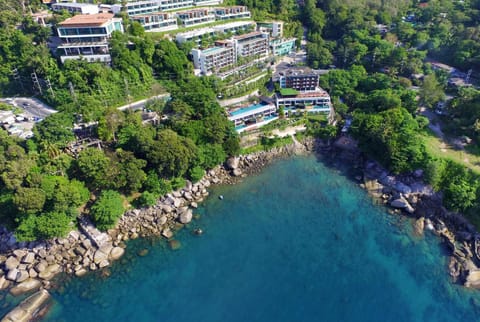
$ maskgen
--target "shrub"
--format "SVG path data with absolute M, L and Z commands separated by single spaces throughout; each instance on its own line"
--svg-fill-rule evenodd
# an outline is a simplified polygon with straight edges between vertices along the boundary
M 202 179 L 205 174 L 205 170 L 200 167 L 197 166 L 192 168 L 189 171 L 189 176 L 193 183 L 195 183 Z
M 137 200 L 139 206 L 151 206 L 155 205 L 157 200 L 157 196 L 155 194 L 148 191 L 146 191 L 142 193 L 142 194 Z
M 115 191 L 111 190 L 105 190 L 94 204 L 91 209 L 91 214 L 97 226 L 101 230 L 106 230 L 115 226 L 118 220 L 124 212 L 123 201 L 119 193 Z

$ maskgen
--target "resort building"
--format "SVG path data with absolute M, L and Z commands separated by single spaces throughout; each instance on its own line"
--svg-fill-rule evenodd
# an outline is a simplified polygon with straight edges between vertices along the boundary
M 77 15 L 67 19 L 59 24 L 57 30 L 62 43 L 57 49 L 64 53 L 60 56 L 62 63 L 69 59 L 84 59 L 90 62 L 98 61 L 106 63 L 111 63 L 111 58 L 109 51 L 109 45 L 108 41 L 113 31 L 118 31 L 123 32 L 122 22 L 121 18 L 114 18 L 114 15 L 110 13 L 99 13 L 101 14 Z
M 190 41 L 200 42 L 201 37 L 212 36 L 215 34 L 226 33 L 234 33 L 241 30 L 251 30 L 255 29 L 256 24 L 252 21 L 238 21 L 234 22 L 213 26 L 215 27 L 210 27 L 198 29 L 186 32 L 178 33 L 176 36 L 176 40 L 179 44 Z
M 195 7 L 196 6 L 207 6 L 218 5 L 222 3 L 224 1 L 220 0 L 194 0 Z
M 306 71 L 302 70 L 288 70 L 285 75 L 280 76 L 279 81 L 280 88 L 285 89 L 289 89 L 287 88 L 293 89 L 299 91 L 315 91 L 319 84 L 319 76 L 311 72 Z
M 159 31 L 165 31 L 178 29 L 177 19 L 173 13 L 163 12 L 157 12 L 141 15 L 132 16 L 131 19 L 140 23 L 144 28 L 146 32 Z
M 160 8 L 161 11 L 172 10 L 182 9 L 192 7 L 194 6 L 194 1 L 192 0 L 159 0 L 160 6 L 159 4 Z
M 282 88 L 275 96 L 275 104 L 277 108 L 285 108 L 285 114 L 288 115 L 289 111 L 303 111 L 315 113 L 331 113 L 332 109 L 330 97 L 328 93 L 319 87 L 314 91 L 300 92 L 291 88 Z
M 234 123 L 235 128 L 237 132 L 241 132 L 258 128 L 273 121 L 278 118 L 277 107 L 272 104 L 256 104 L 241 108 L 228 112 L 228 119 Z
M 259 32 L 252 32 L 246 34 L 234 37 L 235 45 L 238 56 L 243 57 L 253 57 L 257 56 L 259 57 L 268 55 L 269 51 L 269 38 L 267 33 Z
M 275 38 L 282 37 L 283 35 L 283 22 L 281 21 L 273 21 L 269 22 L 259 22 L 257 25 L 258 31 L 265 32 L 269 33 L 271 37 Z
M 124 9 L 130 17 L 137 15 L 143 15 L 151 13 L 158 12 L 160 7 L 159 0 L 150 0 L 134 1 L 128 0 L 124 5 Z M 112 6 L 113 13 L 118 14 L 122 9 L 122 4 L 117 4 Z
M 67 11 L 73 14 L 95 14 L 99 13 L 99 8 L 98 6 L 94 4 L 84 3 L 55 3 L 51 5 L 51 9 L 56 12 Z
M 248 10 L 246 6 L 234 6 L 230 7 L 226 7 L 218 8 L 214 9 L 214 13 L 217 21 L 218 20 L 238 19 L 243 18 L 250 18 L 252 14 Z
M 195 9 L 187 11 L 176 12 L 176 16 L 180 22 L 183 27 L 187 27 L 202 24 L 213 22 L 215 21 L 215 16 L 210 9 Z
M 235 64 L 236 58 L 235 51 L 233 43 L 224 42 L 220 43 L 217 43 L 218 46 L 210 48 L 203 50 L 197 49 L 193 49 L 191 53 L 192 53 L 194 65 L 195 69 L 199 69 L 203 75 L 209 75 L 220 71 L 231 66 Z
M 273 55 L 278 56 L 288 55 L 289 54 L 295 51 L 296 45 L 296 38 L 287 39 L 283 39 L 277 38 L 279 39 L 272 39 L 270 43 L 270 45 Z

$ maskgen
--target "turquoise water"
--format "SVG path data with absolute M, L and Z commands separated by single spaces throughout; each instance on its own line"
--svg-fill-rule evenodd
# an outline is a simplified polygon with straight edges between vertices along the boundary
M 247 178 L 241 185 L 213 188 L 211 196 L 198 211 L 200 218 L 176 236 L 183 246 L 177 251 L 170 251 L 162 239 L 136 240 L 129 243 L 127 253 L 122 260 L 111 268 L 111 277 L 103 278 L 97 273 L 68 281 L 65 288 L 53 293 L 55 301 L 47 321 L 311 321 L 477 321 L 480 311 L 473 303 L 480 303 L 480 294 L 451 284 L 446 271 L 447 257 L 437 238 L 429 234 L 421 238 L 411 236 L 411 222 L 407 219 L 388 214 L 385 209 L 375 206 L 363 191 L 337 171 L 327 167 L 313 157 L 298 157 L 276 162 L 258 176 Z M 203 235 L 195 236 L 190 231 L 199 226 L 205 231 Z M 136 255 L 140 249 L 149 249 L 145 257 Z M 221 194 L 225 196 L 223 201 L 216 198 Z

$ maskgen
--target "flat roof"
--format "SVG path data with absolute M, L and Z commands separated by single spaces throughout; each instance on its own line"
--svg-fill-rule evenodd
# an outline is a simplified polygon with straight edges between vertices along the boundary
M 283 96 L 296 96 L 298 93 L 298 91 L 294 89 L 290 88 L 281 88 L 280 90 L 280 94 Z
M 67 19 L 58 25 L 68 27 L 72 27 L 79 26 L 77 27 L 92 26 L 101 26 L 110 21 L 114 17 L 114 13 L 98 13 L 100 14 L 77 15 Z
M 246 39 L 251 37 L 258 36 L 264 34 L 261 32 L 256 31 L 252 32 L 245 34 L 233 37 L 236 38 L 234 39 L 241 40 Z
M 263 112 L 268 110 L 275 109 L 276 109 L 275 105 L 271 104 L 266 105 L 262 104 L 256 104 L 243 108 L 241 108 L 237 110 L 229 112 L 230 115 L 229 118 L 231 121 L 244 118 L 254 114 Z
M 76 8 L 85 7 L 98 7 L 97 5 L 88 3 L 78 3 L 72 2 L 74 3 L 55 3 L 51 5 L 53 6 L 70 7 L 78 7 Z

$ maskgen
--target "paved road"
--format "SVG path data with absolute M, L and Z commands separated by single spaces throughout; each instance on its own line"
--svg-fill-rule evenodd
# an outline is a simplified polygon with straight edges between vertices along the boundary
M 58 112 L 39 100 L 35 98 L 17 97 L 14 98 L 4 98 L 0 99 L 0 101 L 4 102 L 23 109 L 26 113 L 30 115 L 39 119 L 43 119 L 49 115 Z
M 162 94 L 145 99 L 134 102 L 131 103 L 117 108 L 122 111 L 125 110 L 129 109 L 136 110 L 142 110 L 145 106 L 147 102 L 153 99 L 159 99 L 171 97 L 169 93 L 165 93 L 167 94 Z

